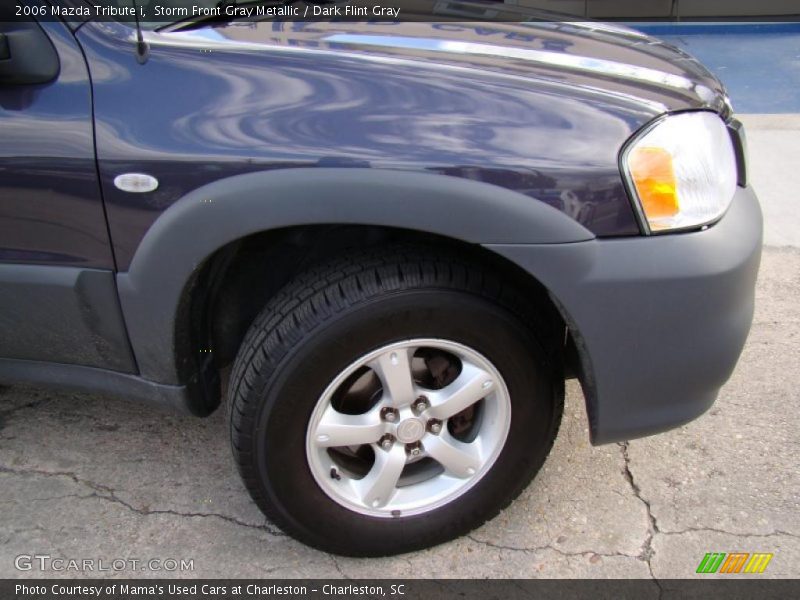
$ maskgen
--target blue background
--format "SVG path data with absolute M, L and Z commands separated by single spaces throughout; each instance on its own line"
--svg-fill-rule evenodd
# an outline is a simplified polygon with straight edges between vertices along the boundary
M 629 26 L 660 38 L 689 52 L 714 72 L 727 86 L 735 110 L 740 113 L 800 113 L 800 23 L 777 23 L 773 24 L 731 23 L 716 24 L 706 23 L 672 24 L 638 23 Z

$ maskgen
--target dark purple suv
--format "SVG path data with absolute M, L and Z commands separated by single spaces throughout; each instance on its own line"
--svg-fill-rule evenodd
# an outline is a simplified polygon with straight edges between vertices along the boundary
M 274 523 L 308 544 L 336 553 L 371 556 L 419 549 L 463 534 L 497 514 L 532 480 L 552 446 L 562 415 L 565 378 L 577 377 L 584 389 L 592 443 L 601 444 L 652 434 L 686 423 L 707 410 L 734 368 L 750 327 L 761 242 L 761 213 L 747 182 L 743 133 L 719 81 L 697 62 L 673 47 L 627 29 L 582 23 L 314 22 L 189 17 L 170 23 L 103 21 L 73 10 L 44 18 L 35 9 L 0 25 L 0 382 L 27 382 L 118 395 L 204 417 L 224 402 L 236 461 L 252 498 Z M 23 7 L 76 8 L 83 0 L 24 0 Z

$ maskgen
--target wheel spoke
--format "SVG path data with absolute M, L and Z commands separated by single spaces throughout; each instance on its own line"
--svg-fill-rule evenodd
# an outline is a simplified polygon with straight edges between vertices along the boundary
M 489 373 L 475 366 L 465 363 L 459 376 L 449 385 L 428 395 L 431 405 L 425 416 L 442 420 L 446 420 L 482 399 L 491 392 L 495 384 Z
M 321 447 L 353 446 L 377 442 L 384 432 L 386 426 L 381 421 L 378 412 L 374 410 L 358 415 L 349 415 L 341 413 L 328 406 L 314 433 L 314 442 Z
M 477 443 L 465 444 L 455 439 L 445 430 L 442 435 L 425 440 L 425 449 L 428 455 L 442 465 L 450 475 L 460 478 L 468 478 L 479 470 L 481 463 L 481 459 Z
M 395 444 L 390 451 L 375 450 L 375 461 L 369 473 L 361 480 L 357 482 L 358 491 L 364 504 L 369 507 L 374 508 L 385 506 L 393 497 L 400 476 L 406 463 L 406 453 L 403 444 Z
M 383 386 L 385 400 L 395 407 L 401 407 L 412 403 L 416 397 L 411 369 L 411 358 L 414 349 L 402 348 L 383 353 L 369 365 L 377 374 Z

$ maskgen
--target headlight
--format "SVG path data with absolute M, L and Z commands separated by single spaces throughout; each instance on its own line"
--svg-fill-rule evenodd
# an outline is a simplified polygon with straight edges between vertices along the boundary
M 724 214 L 734 195 L 737 184 L 737 165 L 733 146 L 728 130 L 719 116 L 710 112 L 695 112 L 669 115 L 641 134 L 625 150 L 622 157 L 622 167 L 639 204 L 643 216 L 652 232 L 697 227 L 714 221 Z

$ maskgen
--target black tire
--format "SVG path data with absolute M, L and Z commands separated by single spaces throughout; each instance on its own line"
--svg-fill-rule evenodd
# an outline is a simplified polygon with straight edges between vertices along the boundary
M 540 469 L 556 437 L 563 409 L 564 389 L 560 360 L 553 348 L 558 338 L 551 324 L 522 297 L 496 277 L 453 256 L 432 255 L 427 251 L 396 247 L 378 251 L 356 253 L 314 268 L 287 285 L 262 311 L 249 330 L 238 353 L 231 376 L 228 405 L 233 452 L 244 483 L 255 502 L 272 522 L 302 542 L 325 551 L 352 556 L 380 556 L 406 552 L 438 544 L 467 533 L 495 516 L 523 490 Z M 356 513 L 331 500 L 315 482 L 306 458 L 305 439 L 309 418 L 324 389 L 346 366 L 372 349 L 412 337 L 441 337 L 474 348 L 493 363 L 502 374 L 510 394 L 512 415 L 507 441 L 493 466 L 474 487 L 447 505 L 421 515 L 387 519 Z

